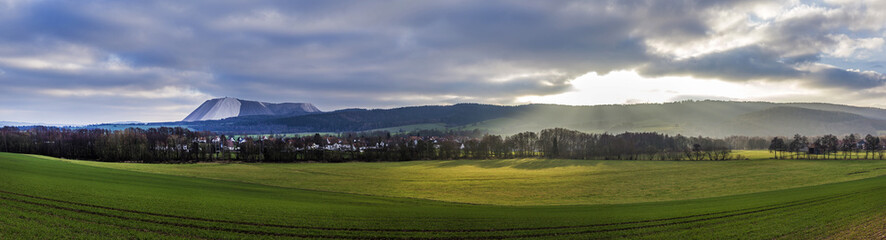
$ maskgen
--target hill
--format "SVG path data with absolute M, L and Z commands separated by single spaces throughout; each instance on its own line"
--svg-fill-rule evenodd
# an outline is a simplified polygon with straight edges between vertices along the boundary
M 495 161 L 414 162 L 429 165 L 432 171 L 443 171 L 458 179 L 449 179 L 441 185 L 447 186 L 457 180 L 498 182 L 498 179 L 478 178 L 485 170 L 505 179 L 523 180 L 535 184 L 512 184 L 504 195 L 515 193 L 527 194 L 538 189 L 522 189 L 521 186 L 552 185 L 536 198 L 545 198 L 574 190 L 629 182 L 643 185 L 648 179 L 662 184 L 663 189 L 626 188 L 642 197 L 694 190 L 685 184 L 686 171 L 679 171 L 681 164 L 704 172 L 693 185 L 731 190 L 733 176 L 743 176 L 749 173 L 775 176 L 785 186 L 807 184 L 811 186 L 707 198 L 635 203 L 511 206 L 505 205 L 465 204 L 414 198 L 392 197 L 308 190 L 242 182 L 243 171 L 222 171 L 230 176 L 210 179 L 198 172 L 191 176 L 175 176 L 88 166 L 43 156 L 0 153 L 0 201 L 0 239 L 115 238 L 166 239 L 282 239 L 286 238 L 327 239 L 601 239 L 624 238 L 664 239 L 824 239 L 885 215 L 886 177 L 874 173 L 856 180 L 844 179 L 853 173 L 880 167 L 882 162 L 788 161 L 800 165 L 788 172 L 772 170 L 787 164 L 783 160 L 708 162 L 704 166 L 675 162 L 633 161 L 616 162 L 615 170 L 601 164 L 572 166 L 570 162 L 547 161 L 522 163 L 530 167 L 551 169 L 543 172 L 521 171 L 539 175 L 551 173 L 557 176 L 525 176 L 507 167 L 494 167 L 505 163 Z M 309 164 L 299 171 L 278 171 L 274 166 L 231 164 L 224 165 L 275 181 L 274 176 L 309 175 L 341 178 L 333 181 L 316 181 L 321 184 L 352 185 L 354 189 L 382 184 L 376 181 L 399 177 L 410 182 L 427 175 L 397 175 L 401 168 L 390 164 Z M 598 175 L 603 184 L 557 186 L 556 180 L 578 175 Z M 807 183 L 804 178 L 822 181 L 813 175 L 845 177 L 832 183 Z M 614 193 L 593 191 L 588 194 L 619 198 L 625 189 L 614 188 Z M 200 165 L 163 165 L 183 168 L 204 167 Z M 747 183 L 772 181 L 765 176 Z M 561 169 L 580 173 L 571 175 L 559 173 Z M 428 166 L 420 166 L 411 170 L 425 171 Z M 738 170 L 727 165 L 744 165 Z M 751 183 L 742 189 L 756 189 Z M 653 171 L 636 171 L 637 167 Z
M 244 100 L 226 97 L 208 100 L 202 104 L 182 121 L 186 122 L 223 119 L 234 117 L 259 115 L 288 116 L 304 115 L 308 114 L 322 112 L 310 103 L 270 103 Z
M 17 122 L 4 121 L 0 121 L 0 127 L 9 126 L 25 126 L 32 125 L 31 123 Z
M 517 106 L 506 106 L 475 104 L 459 104 L 448 106 L 422 106 L 387 109 L 352 109 L 302 116 L 233 118 L 220 121 L 197 122 L 191 126 L 195 129 L 228 132 L 335 132 L 406 128 L 413 129 L 425 127 L 443 129 L 480 129 L 497 134 L 511 134 L 524 131 L 538 131 L 542 129 L 560 127 L 589 132 L 637 132 L 652 131 L 671 134 L 696 135 L 718 137 L 733 135 L 754 135 L 763 136 L 803 134 L 808 135 L 829 134 L 870 133 L 875 134 L 886 129 L 886 110 L 874 108 L 864 108 L 841 105 L 805 103 L 731 102 L 727 101 L 691 101 L 659 104 L 576 106 L 537 104 Z
M 414 106 L 389 109 L 347 109 L 328 112 L 306 112 L 294 111 L 288 114 L 257 114 L 213 120 L 121 125 L 96 125 L 89 128 L 119 129 L 129 127 L 146 128 L 164 126 L 172 126 L 226 133 L 247 133 L 252 134 L 283 133 L 346 132 L 380 130 L 394 131 L 427 129 L 450 130 L 469 130 L 478 129 L 494 134 L 511 134 L 559 127 L 594 133 L 651 132 L 697 136 L 723 137 L 732 135 L 783 136 L 797 134 L 811 135 L 830 134 L 876 134 L 886 131 L 886 110 L 882 109 L 818 103 L 786 103 L 715 101 L 689 101 L 655 104 L 576 106 L 545 104 L 510 106 L 475 104 L 459 104 L 444 106 Z M 251 110 L 240 113 L 257 113 Z M 283 109 L 297 109 L 300 107 L 289 107 Z
M 4 121 L 0 121 L 0 127 L 7 127 L 5 126 L 14 127 L 19 127 L 40 126 L 61 127 L 77 127 L 76 125 L 70 124 L 59 124 L 37 123 L 20 122 Z
M 741 115 L 735 120 L 736 130 L 744 130 L 753 135 L 775 134 L 780 135 L 789 135 L 797 133 L 802 133 L 808 135 L 816 135 L 854 133 L 876 133 L 880 130 L 886 129 L 886 121 L 879 119 L 868 118 L 857 114 L 843 112 L 815 110 L 797 107 L 791 107 L 781 106 Z

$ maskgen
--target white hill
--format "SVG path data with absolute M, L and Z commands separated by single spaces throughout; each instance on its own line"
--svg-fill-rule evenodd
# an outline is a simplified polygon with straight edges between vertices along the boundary
M 320 112 L 322 112 L 310 103 L 271 103 L 243 100 L 235 98 L 226 97 L 208 100 L 201 105 L 182 121 L 192 121 L 215 120 L 241 116 L 260 115 L 284 115 L 288 116 L 303 115 Z

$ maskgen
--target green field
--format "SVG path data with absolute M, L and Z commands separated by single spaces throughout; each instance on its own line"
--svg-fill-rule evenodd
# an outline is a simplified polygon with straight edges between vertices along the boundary
M 886 161 L 842 161 L 758 160 L 711 162 L 598 161 L 550 160 L 423 161 L 399 163 L 286 164 L 277 165 L 243 164 L 154 165 L 71 161 L 38 156 L 0 153 L 0 239 L 37 238 L 216 238 L 257 239 L 280 238 L 405 239 L 530 239 L 543 238 L 572 239 L 617 238 L 684 239 L 688 238 L 747 239 L 852 237 L 863 238 L 880 234 L 869 226 L 882 226 L 886 208 Z M 436 198 L 426 192 L 441 192 Z
M 886 174 L 886 161 L 872 160 L 828 160 L 764 160 L 716 162 L 706 161 L 646 161 L 509 159 L 505 160 L 466 160 L 391 162 L 375 163 L 359 162 L 328 164 L 324 163 L 306 164 L 239 164 L 217 163 L 181 164 L 143 164 L 72 161 L 79 164 L 143 172 L 226 180 L 293 188 L 382 196 L 416 198 L 465 203 L 507 205 L 544 205 L 611 204 L 677 200 L 724 196 L 809 186 L 867 178 Z M 756 159 L 771 157 L 766 151 L 737 152 Z

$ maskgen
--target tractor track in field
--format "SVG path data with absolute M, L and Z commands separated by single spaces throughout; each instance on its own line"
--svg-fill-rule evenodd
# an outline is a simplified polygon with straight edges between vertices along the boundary
M 700 225 L 696 225 L 679 228 L 675 230 L 688 230 L 727 224 L 735 222 L 736 221 L 726 221 L 722 222 L 707 223 Z M 840 200 L 840 198 L 844 198 L 854 194 L 858 194 L 861 192 L 856 192 L 856 193 L 841 195 L 834 197 L 823 199 L 822 200 L 811 204 L 815 205 L 819 205 L 831 202 Z M 652 231 L 652 232 L 639 233 L 624 235 L 619 236 L 623 238 L 637 237 L 645 235 L 666 232 L 670 232 L 676 229 L 667 229 L 669 230 Z M 787 213 L 796 214 L 795 212 L 803 209 L 797 209 L 790 211 L 786 211 Z M 770 216 L 773 214 L 762 215 L 765 216 Z M 600 239 L 607 239 L 605 238 L 597 238 Z M 744 217 L 750 217 L 749 215 Z M 680 223 L 674 223 L 677 224 L 682 224 Z M 743 215 L 748 215 L 747 213 Z
M 331 231 L 351 231 L 374 232 L 451 232 L 455 233 L 464 232 L 494 232 L 517 231 L 550 230 L 582 228 L 601 227 L 636 224 L 668 221 L 732 213 L 776 207 L 787 207 L 812 201 L 808 199 L 793 201 L 766 206 L 734 210 L 667 218 L 633 221 L 609 223 L 546 227 L 505 228 L 487 229 L 377 229 L 320 227 L 302 226 L 271 224 L 267 224 L 248 222 L 189 217 L 132 210 L 115 208 L 47 198 L 16 193 L 0 190 L 0 193 L 3 193 L 25 197 L 80 206 L 116 211 L 145 215 L 187 220 L 240 225 L 294 229 L 322 230 Z
M 193 239 L 198 239 L 202 240 L 206 238 L 204 238 L 188 235 L 179 234 L 171 233 L 163 231 L 132 227 L 113 224 L 99 222 L 78 218 L 68 216 L 64 216 L 53 213 L 24 208 L 25 207 L 16 206 L 0 203 L 0 205 L 11 208 L 17 209 L 21 211 L 37 214 L 42 214 L 61 219 L 69 220 L 84 223 L 106 226 L 114 227 L 116 228 L 144 232 L 154 233 L 166 236 Z
M 205 230 L 220 231 L 236 233 L 258 235 L 291 237 L 308 238 L 336 238 L 359 239 L 366 239 L 364 238 L 354 238 L 347 236 L 332 236 L 312 235 L 285 233 L 280 233 L 260 231 L 236 229 L 219 227 L 203 226 L 192 224 L 171 222 L 122 216 L 86 210 L 70 208 L 35 202 L 18 199 L 4 197 L 0 196 L 0 199 L 44 207 L 73 212 L 87 214 L 104 217 L 115 218 L 130 221 L 136 221 L 155 224 L 178 227 L 185 227 Z
M 478 239 L 499 239 L 522 238 L 532 238 L 545 237 L 564 236 L 579 235 L 599 233 L 623 231 L 635 230 L 659 227 L 664 227 L 676 225 L 701 222 L 747 215 L 764 212 L 811 204 L 809 203 L 834 201 L 840 198 L 855 194 L 859 192 L 851 194 L 845 194 L 827 198 L 812 201 L 804 203 L 794 204 L 787 206 L 766 208 L 752 211 L 705 218 L 682 221 L 649 225 L 618 228 L 608 229 L 590 230 L 573 232 L 551 233 L 530 234 L 524 235 L 500 236 L 485 237 L 475 238 Z M 464 239 L 462 238 L 441 238 L 444 239 Z M 723 224 L 721 223 L 712 223 L 710 225 Z
M 237 229 L 232 228 L 214 227 L 191 224 L 144 219 L 58 206 L 50 204 L 34 202 L 0 196 L 0 199 L 15 201 L 39 206 L 100 216 L 172 226 L 247 234 L 308 238 L 378 239 L 498 239 L 543 237 L 577 235 L 621 231 L 660 227 L 708 221 L 758 213 L 834 200 L 851 195 L 862 193 L 858 192 L 789 202 L 754 208 L 713 213 L 702 214 L 679 217 L 626 222 L 572 226 L 524 228 L 490 229 L 469 229 L 459 230 L 443 229 L 439 230 L 423 229 L 370 229 L 314 227 L 266 224 L 186 217 L 113 208 L 39 197 L 9 192 L 0 190 L 3 193 L 75 205 L 140 214 L 188 220 L 256 226 L 286 228 L 335 231 L 398 232 L 416 232 L 437 233 L 450 232 L 454 233 L 471 232 L 488 232 L 550 230 L 614 226 L 658 222 L 708 216 L 713 216 L 704 218 L 639 226 L 622 227 L 618 228 L 589 230 L 585 231 L 494 236 L 425 238 L 405 237 L 369 237 L 297 234 Z M 719 214 L 727 214 L 720 216 L 714 216 Z

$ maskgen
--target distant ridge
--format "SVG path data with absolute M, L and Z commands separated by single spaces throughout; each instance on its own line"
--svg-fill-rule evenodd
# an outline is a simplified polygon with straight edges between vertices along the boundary
M 17 122 L 4 121 L 0 121 L 0 128 L 5 127 L 19 127 L 38 126 L 59 127 L 68 127 L 77 126 L 81 126 L 83 125 L 71 124 L 61 124 L 39 123 Z
M 234 98 L 226 97 L 208 100 L 202 104 L 185 118 L 182 120 L 186 122 L 213 120 L 217 120 L 234 117 L 260 115 L 287 116 L 298 116 L 322 112 L 310 103 L 272 103 L 244 100 Z
M 593 133 L 654 132 L 692 136 L 726 137 L 734 135 L 757 136 L 780 136 L 833 134 L 840 135 L 853 133 L 862 134 L 886 134 L 886 109 L 857 107 L 844 105 L 813 103 L 785 103 L 718 101 L 708 100 L 650 104 L 581 106 L 542 104 L 511 106 L 476 104 L 460 104 L 444 106 L 417 106 L 388 109 L 350 109 L 299 116 L 263 116 L 232 118 L 216 122 L 199 122 L 188 127 L 201 130 L 238 133 L 247 132 L 268 133 L 323 132 L 353 132 L 379 130 L 403 131 L 416 129 L 461 130 L 480 129 L 489 133 L 509 135 L 525 131 L 539 131 L 543 129 L 559 127 Z
M 4 121 L 0 121 L 0 127 L 11 126 L 11 127 L 18 126 L 25 126 L 34 125 L 34 124 L 22 122 L 14 122 Z
M 433 129 L 443 131 L 477 129 L 484 132 L 507 135 L 528 131 L 537 131 L 550 128 L 564 128 L 592 133 L 651 132 L 689 136 L 724 137 L 735 135 L 750 136 L 792 136 L 796 134 L 811 136 L 826 134 L 844 135 L 852 133 L 859 134 L 886 135 L 886 109 L 822 103 L 786 103 L 719 101 L 714 100 L 618 105 L 575 106 L 548 104 L 536 104 L 512 106 L 477 104 L 465 104 L 426 106 L 414 106 L 385 109 L 345 109 L 327 112 L 321 112 L 309 104 L 272 104 L 228 98 L 221 98 L 208 101 L 184 121 L 176 122 L 118 125 L 93 125 L 86 127 L 118 130 L 130 127 L 145 128 L 165 126 L 186 127 L 194 130 L 227 133 L 294 133 L 384 131 L 403 132 L 424 129 Z

